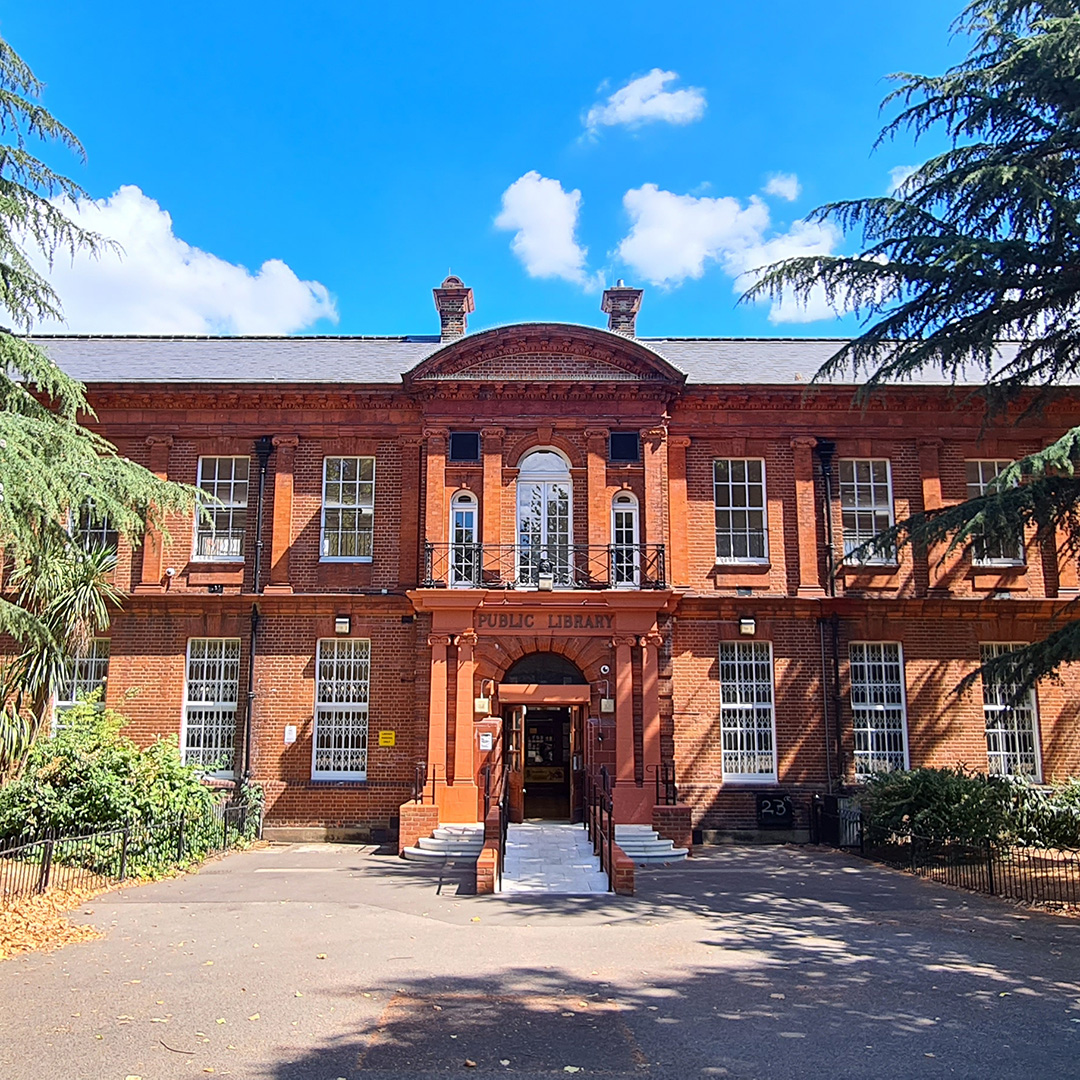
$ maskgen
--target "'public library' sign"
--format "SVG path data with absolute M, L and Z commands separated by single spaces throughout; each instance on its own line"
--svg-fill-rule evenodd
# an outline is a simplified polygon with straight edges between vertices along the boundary
M 530 631 L 536 633 L 579 633 L 583 631 L 612 632 L 615 628 L 615 616 L 610 614 L 541 612 L 537 614 L 524 612 L 478 612 L 475 619 L 475 628 L 477 633 Z

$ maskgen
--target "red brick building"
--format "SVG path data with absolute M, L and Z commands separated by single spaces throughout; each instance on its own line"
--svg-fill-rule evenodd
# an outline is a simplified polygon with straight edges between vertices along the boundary
M 129 716 L 138 739 L 175 731 L 190 760 L 249 774 L 267 790 L 269 826 L 364 831 L 393 827 L 419 773 L 443 820 L 476 821 L 485 764 L 509 762 L 515 814 L 564 817 L 579 812 L 585 776 L 606 765 L 614 777 L 617 820 L 649 821 L 660 775 L 671 778 L 705 834 L 755 832 L 758 793 L 789 794 L 802 831 L 809 794 L 852 784 L 874 769 L 949 763 L 1057 780 L 1080 772 L 1076 674 L 1041 688 L 1022 709 L 1005 710 L 1003 687 L 951 692 L 986 650 L 1045 634 L 1065 598 L 1078 594 L 1077 567 L 1029 536 L 1007 550 L 975 550 L 945 564 L 904 549 L 893 559 L 855 564 L 844 553 L 896 519 L 976 492 L 1004 462 L 1037 448 L 1080 419 L 1080 400 L 1055 401 L 1041 418 L 1016 419 L 985 432 L 979 403 L 931 382 L 894 387 L 864 410 L 852 409 L 852 386 L 830 385 L 807 395 L 807 381 L 838 344 L 834 341 L 635 338 L 640 290 L 618 287 L 603 294 L 610 329 L 536 322 L 466 334 L 473 292 L 451 277 L 435 290 L 441 336 L 388 338 L 43 338 L 58 364 L 86 382 L 99 429 L 127 455 L 167 478 L 199 485 L 219 498 L 207 520 L 177 519 L 133 551 L 121 543 L 118 577 L 129 596 L 108 637 L 79 662 L 67 698 L 107 677 L 107 702 Z

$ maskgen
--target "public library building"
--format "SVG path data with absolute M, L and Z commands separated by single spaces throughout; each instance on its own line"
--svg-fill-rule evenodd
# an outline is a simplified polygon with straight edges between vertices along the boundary
M 128 595 L 108 634 L 75 660 L 66 700 L 104 684 L 107 704 L 129 716 L 137 740 L 175 733 L 187 758 L 224 775 L 249 775 L 266 790 L 268 827 L 280 835 L 362 835 L 396 830 L 402 804 L 431 806 L 441 822 L 479 821 L 487 778 L 509 768 L 511 818 L 579 818 L 587 779 L 607 766 L 617 822 L 646 823 L 676 799 L 706 837 L 762 834 L 762 795 L 789 796 L 794 816 L 777 835 L 805 835 L 810 795 L 850 787 L 877 769 L 956 764 L 1050 781 L 1080 773 L 1077 674 L 1070 670 L 1011 709 L 1007 687 L 984 685 L 958 697 L 953 688 L 987 653 L 1046 634 L 1066 601 L 1080 592 L 1076 566 L 1049 542 L 1021 536 L 1008 550 L 975 549 L 944 562 L 906 549 L 877 562 L 854 562 L 845 554 L 896 519 L 978 493 L 1005 463 L 1044 445 L 1080 419 L 1080 398 L 1056 399 L 1041 417 L 1017 418 L 983 433 L 980 405 L 932 381 L 893 386 L 863 410 L 852 408 L 852 385 L 828 384 L 808 395 L 806 385 L 837 341 L 636 338 L 641 291 L 620 285 L 603 294 L 608 328 L 532 322 L 467 334 L 473 291 L 451 276 L 435 291 L 439 336 L 242 338 L 42 337 L 57 364 L 86 383 L 98 430 L 134 461 L 216 497 L 205 517 L 172 520 L 134 549 L 120 542 L 117 580 Z

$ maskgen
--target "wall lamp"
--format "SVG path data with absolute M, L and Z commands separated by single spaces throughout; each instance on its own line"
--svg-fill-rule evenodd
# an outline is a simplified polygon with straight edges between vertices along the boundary
M 351 616 L 345 615 L 337 615 L 334 621 L 334 633 L 340 635 L 348 635 L 351 631 Z
M 756 618 L 753 616 L 740 616 L 738 622 L 739 630 L 739 634 L 745 636 L 754 636 L 756 633 Z
M 492 700 L 495 694 L 495 682 L 491 679 L 481 679 L 480 686 L 480 695 L 474 699 L 474 710 L 476 714 L 491 715 L 491 710 Z M 487 688 L 485 693 L 485 683 Z
M 601 694 L 600 701 L 600 713 L 613 713 L 615 710 L 615 701 L 610 695 L 610 687 L 608 679 L 598 680 L 597 686 L 599 687 L 601 683 L 604 688 Z

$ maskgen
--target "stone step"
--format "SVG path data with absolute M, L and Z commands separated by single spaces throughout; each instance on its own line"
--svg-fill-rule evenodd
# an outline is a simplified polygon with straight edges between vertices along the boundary
M 480 849 L 465 851 L 446 851 L 432 850 L 420 847 L 406 847 L 401 854 L 403 858 L 411 861 L 442 864 L 448 859 L 457 858 L 475 860 L 479 853 Z
M 657 835 L 655 828 L 650 825 L 644 824 L 615 824 L 615 830 L 616 836 L 623 835 L 641 834 L 648 835 Z
M 652 853 L 626 853 L 636 865 L 659 865 L 682 861 L 688 857 L 688 849 L 680 848 L 673 848 L 669 850 Z
M 474 840 L 463 837 L 448 838 L 428 837 L 419 838 L 416 846 L 422 850 L 440 852 L 444 855 L 451 856 L 478 855 L 483 847 L 483 836 Z
M 484 829 L 482 825 L 464 827 L 442 826 L 435 829 L 432 834 L 434 838 L 446 840 L 456 840 L 471 842 L 478 840 L 482 842 L 484 838 Z
M 616 843 L 627 854 L 637 851 L 649 853 L 656 853 L 674 848 L 674 843 L 669 839 L 660 839 L 644 841 L 625 838 L 621 839 L 616 838 Z
M 455 823 L 443 823 L 439 825 L 439 829 L 460 834 L 469 834 L 477 832 L 483 835 L 484 825 L 482 822 L 465 823 Z

